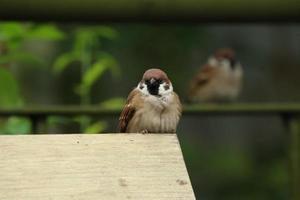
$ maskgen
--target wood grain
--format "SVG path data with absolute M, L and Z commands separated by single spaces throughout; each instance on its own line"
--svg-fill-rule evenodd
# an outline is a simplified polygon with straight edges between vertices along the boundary
M 186 200 L 195 199 L 176 134 L 109 134 L 87 135 L 71 134 L 73 135 L 34 135 L 0 136 L 0 200 L 102 200 L 118 199 L 161 200 L 167 199 L 177 200 L 182 199 Z

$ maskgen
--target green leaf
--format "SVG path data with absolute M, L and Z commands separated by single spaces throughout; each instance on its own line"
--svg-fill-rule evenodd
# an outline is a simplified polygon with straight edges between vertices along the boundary
M 100 107 L 101 106 L 105 108 L 112 109 L 117 109 L 122 108 L 123 104 L 124 105 L 126 101 L 126 99 L 119 97 L 115 97 L 117 98 L 112 98 L 107 100 L 100 103 Z
M 112 40 L 116 39 L 118 36 L 118 32 L 112 28 L 105 26 L 102 26 L 95 28 L 95 32 L 101 37 Z
M 22 104 L 22 100 L 20 96 L 19 90 L 17 82 L 10 72 L 7 70 L 3 68 L 0 68 L 0 107 L 12 107 L 21 106 Z
M 97 122 L 96 122 L 87 127 L 84 131 L 84 133 L 90 134 L 94 134 L 103 132 L 107 127 L 107 122 L 103 121 L 99 121 Z
M 92 31 L 88 29 L 82 28 L 78 28 L 80 29 L 76 30 L 75 37 L 75 41 L 74 45 L 73 50 L 74 51 L 78 53 L 82 53 L 82 52 L 87 50 L 88 47 L 93 44 L 93 42 L 95 39 L 95 33 Z
M 13 40 L 19 39 L 23 37 L 26 31 L 26 26 L 20 23 L 10 22 L 6 22 L 4 23 L 0 23 L 0 40 L 8 40 L 15 39 Z
M 64 32 L 60 30 L 54 25 L 39 25 L 41 26 L 36 26 L 34 29 L 27 33 L 27 37 L 31 39 L 35 39 L 52 40 L 60 40 L 65 38 L 65 36 Z
M 80 94 L 87 94 L 90 90 L 92 86 L 101 76 L 108 67 L 108 66 L 105 60 L 100 60 L 94 64 L 87 70 L 83 76 L 83 80 L 81 84 L 79 86 L 77 90 L 79 93 Z
M 104 60 L 99 60 L 90 67 L 86 72 L 83 77 L 83 83 L 85 87 L 90 87 L 101 77 L 104 72 L 108 67 L 108 63 Z
M 45 66 L 46 64 L 44 60 L 39 57 L 34 55 L 30 53 L 14 51 L 6 55 L 0 55 L 0 64 L 6 64 L 14 62 L 18 62 L 28 64 L 35 64 L 41 66 Z
M 10 117 L 4 125 L 3 123 L 3 133 L 8 134 L 29 134 L 31 131 L 31 124 L 30 120 L 26 118 L 14 117 Z
M 98 56 L 98 60 L 105 60 L 105 61 L 108 65 L 110 71 L 114 79 L 115 78 L 119 78 L 121 75 L 121 71 L 117 61 L 116 60 L 113 56 L 108 53 L 104 52 L 99 52 Z
M 51 126 L 59 124 L 66 124 L 72 122 L 72 119 L 68 117 L 58 116 L 50 116 L 46 118 L 48 119 L 47 120 L 46 122 L 48 126 Z
M 69 52 L 61 55 L 56 59 L 53 65 L 53 69 L 55 73 L 59 73 L 65 70 L 71 63 L 80 59 L 80 54 L 78 54 L 74 52 Z
M 25 27 L 20 24 L 16 23 L 0 23 L 0 41 L 4 41 L 7 46 L 9 50 L 15 50 L 20 47 L 24 39 L 24 36 L 26 32 Z
M 108 54 L 102 54 L 99 60 L 95 63 L 87 70 L 83 76 L 83 79 L 79 86 L 75 88 L 75 92 L 79 94 L 80 95 L 85 95 L 89 93 L 91 88 L 97 80 L 101 79 L 100 78 L 106 70 L 110 70 L 113 76 L 115 77 L 119 76 L 120 72 L 119 67 L 117 63 L 113 57 Z
M 91 120 L 91 117 L 89 117 L 91 116 L 82 115 L 78 116 L 72 117 L 72 121 L 79 123 L 79 124 L 83 123 L 87 123 L 88 121 L 88 124 Z

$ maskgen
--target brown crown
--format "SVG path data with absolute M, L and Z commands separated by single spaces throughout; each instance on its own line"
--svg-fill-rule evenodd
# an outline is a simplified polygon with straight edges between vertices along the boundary
M 219 60 L 222 59 L 227 58 L 225 59 L 231 60 L 235 60 L 235 54 L 234 50 L 233 50 L 230 48 L 220 48 L 222 49 L 218 49 L 216 52 L 215 50 L 214 57 Z
M 168 77 L 166 73 L 160 69 L 159 69 L 154 68 L 150 69 L 146 71 L 145 72 L 143 76 L 143 80 L 148 80 L 152 78 L 159 80 L 163 80 L 167 82 L 169 82 L 169 81 Z

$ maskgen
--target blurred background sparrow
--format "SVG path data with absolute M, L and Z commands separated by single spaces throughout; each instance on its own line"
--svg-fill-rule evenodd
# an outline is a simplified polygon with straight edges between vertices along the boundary
M 194 103 L 201 102 L 230 102 L 236 100 L 240 92 L 242 83 L 243 75 L 243 70 L 241 65 L 237 59 L 235 53 L 232 49 L 228 48 L 223 48 L 215 51 L 215 53 L 208 59 L 207 63 L 203 65 L 191 81 L 189 88 L 189 96 L 188 94 L 189 101 Z

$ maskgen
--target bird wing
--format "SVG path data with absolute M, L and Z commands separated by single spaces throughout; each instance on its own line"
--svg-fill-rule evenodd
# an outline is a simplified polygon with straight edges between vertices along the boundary
M 173 92 L 174 97 L 175 101 L 175 102 L 177 106 L 176 108 L 178 113 L 179 113 L 179 118 L 181 116 L 182 110 L 182 105 L 179 97 L 176 92 Z
M 139 91 L 137 89 L 133 89 L 135 90 L 131 91 L 128 97 L 125 105 L 121 113 L 119 120 L 118 131 L 122 133 L 125 133 L 127 130 L 128 125 L 133 116 L 136 111 L 135 105 L 134 105 L 132 101 L 133 99 Z
M 190 95 L 194 95 L 192 94 L 201 87 L 205 85 L 209 82 L 216 72 L 216 68 L 211 66 L 207 64 L 208 65 L 204 65 L 197 74 L 192 80 L 190 84 Z
M 217 68 L 212 67 L 209 65 L 204 65 L 197 74 L 197 76 L 193 79 L 195 80 L 193 80 L 195 84 L 200 85 L 206 84 L 211 78 L 215 73 L 216 71 L 215 69 Z

